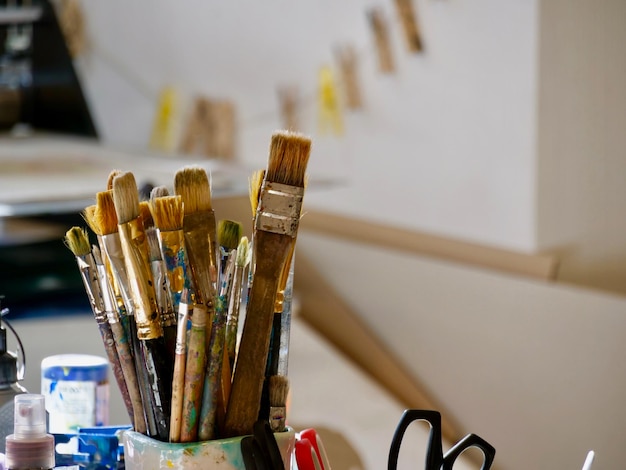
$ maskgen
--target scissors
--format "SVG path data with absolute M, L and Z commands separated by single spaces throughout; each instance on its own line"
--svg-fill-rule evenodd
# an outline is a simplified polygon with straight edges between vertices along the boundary
M 490 470 L 495 457 L 495 448 L 476 434 L 468 434 L 456 444 L 444 455 L 442 448 L 442 440 L 441 417 L 440 413 L 436 411 L 411 409 L 404 412 L 396 428 L 390 448 L 388 463 L 388 470 L 396 470 L 400 447 L 406 430 L 413 421 L 424 421 L 430 424 L 430 429 L 426 455 L 425 470 L 452 470 L 457 458 L 466 450 L 473 447 L 481 450 L 483 454 L 483 460 L 481 470 Z

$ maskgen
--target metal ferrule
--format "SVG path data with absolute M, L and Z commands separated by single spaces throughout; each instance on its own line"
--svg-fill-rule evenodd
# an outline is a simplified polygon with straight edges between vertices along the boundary
M 123 254 L 128 276 L 128 281 L 137 329 L 137 336 L 140 341 L 162 337 L 163 333 L 160 321 L 150 270 L 146 261 L 146 241 L 144 229 L 140 219 L 137 218 L 126 223 L 118 225 Z
M 134 311 L 130 291 L 130 287 L 128 281 L 128 276 L 120 236 L 118 232 L 102 236 L 104 251 L 110 263 L 111 271 L 117 285 L 128 315 L 134 315 Z
M 186 303 L 180 303 L 179 306 L 177 328 L 177 333 L 175 347 L 175 354 L 179 355 L 186 353 L 186 341 L 187 325 L 189 317 L 189 305 Z
M 100 287 L 98 281 L 98 275 L 93 257 L 91 254 L 76 256 L 76 259 L 84 286 L 95 318 L 97 323 L 102 323 L 107 321 L 103 306 L 103 302 Z
M 288 235 L 295 239 L 298 228 L 304 192 L 304 188 L 265 181 L 262 186 L 259 202 L 255 219 L 255 229 L 284 235 Z
M 150 266 L 155 290 L 157 306 L 158 306 L 162 327 L 169 326 L 176 324 L 176 315 L 174 311 L 167 277 L 165 264 L 163 260 L 160 259 L 151 261 Z
M 271 428 L 273 432 L 282 432 L 285 430 L 286 416 L 286 407 L 282 406 L 270 406 L 269 415 L 269 423 Z
M 109 324 L 119 323 L 119 313 L 117 307 L 114 293 L 108 279 L 105 265 L 101 264 L 96 264 L 104 309 L 106 313 Z

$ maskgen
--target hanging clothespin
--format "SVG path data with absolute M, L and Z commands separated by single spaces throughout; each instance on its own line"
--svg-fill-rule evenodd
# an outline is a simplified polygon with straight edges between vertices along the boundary
M 396 7 L 401 21 L 407 46 L 410 52 L 416 53 L 423 51 L 423 46 L 419 29 L 417 25 L 416 17 L 413 5 L 413 0 L 395 0 Z
M 363 108 L 361 93 L 357 77 L 357 66 L 358 58 L 353 46 L 347 45 L 345 46 L 340 46 L 336 48 L 336 55 L 341 73 L 346 100 L 346 106 L 353 110 Z
M 374 34 L 378 58 L 379 70 L 383 73 L 392 73 L 395 68 L 390 46 L 388 29 L 387 24 L 381 9 L 375 7 L 367 10 L 367 15 Z
M 210 112 L 211 104 L 208 98 L 202 97 L 195 98 L 192 106 L 192 110 L 187 123 L 180 146 L 180 151 L 185 154 L 201 153 L 206 155 L 206 141 L 211 133 Z
M 235 134 L 236 124 L 235 107 L 232 101 L 225 100 L 211 102 L 209 114 L 211 124 L 210 126 L 211 132 L 208 139 L 211 143 L 208 155 L 222 159 L 231 160 L 235 158 Z
M 171 86 L 167 86 L 160 93 L 157 105 L 150 142 L 150 147 L 153 149 L 168 152 L 174 150 L 177 136 L 179 113 L 179 99 L 178 94 L 175 88 Z
M 85 17 L 81 6 L 78 0 L 63 0 L 57 4 L 58 12 L 57 11 L 59 25 L 65 39 L 71 57 L 75 58 L 81 55 L 87 48 Z
M 227 100 L 216 100 L 205 97 L 199 97 L 195 99 L 193 108 L 180 148 L 182 153 L 199 153 L 209 157 L 225 159 L 233 159 L 235 155 L 235 108 L 233 103 Z
M 299 103 L 298 100 L 298 89 L 296 85 L 289 86 L 282 86 L 277 89 L 277 91 L 283 128 L 292 131 L 299 131 L 298 112 Z
M 319 129 L 321 134 L 326 133 L 329 126 L 336 135 L 343 134 L 343 123 L 337 90 L 332 70 L 329 66 L 321 66 L 319 73 L 319 87 L 318 91 L 319 117 Z

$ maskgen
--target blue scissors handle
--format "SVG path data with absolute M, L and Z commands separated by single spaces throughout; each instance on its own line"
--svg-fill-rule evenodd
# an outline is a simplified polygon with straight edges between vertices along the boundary
M 468 434 L 450 449 L 444 457 L 442 447 L 441 415 L 438 411 L 409 409 L 404 412 L 397 426 L 393 436 L 388 459 L 388 470 L 397 470 L 397 462 L 403 438 L 409 425 L 415 421 L 426 421 L 430 426 L 428 442 L 426 450 L 425 470 L 452 470 L 457 458 L 466 450 L 473 447 L 479 448 L 483 454 L 483 461 L 481 470 L 489 470 L 495 457 L 495 448 L 475 434 Z

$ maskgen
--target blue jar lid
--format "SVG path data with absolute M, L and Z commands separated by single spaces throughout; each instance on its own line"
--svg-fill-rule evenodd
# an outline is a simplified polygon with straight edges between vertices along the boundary
M 80 354 L 62 354 L 44 358 L 41 363 L 42 377 L 51 380 L 60 381 L 64 380 L 73 381 L 82 381 L 103 382 L 107 380 L 109 364 L 107 360 L 99 356 Z

